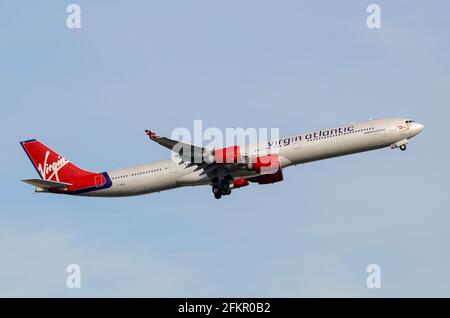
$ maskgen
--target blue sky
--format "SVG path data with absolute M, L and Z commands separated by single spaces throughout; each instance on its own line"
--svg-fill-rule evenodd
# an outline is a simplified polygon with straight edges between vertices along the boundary
M 381 7 L 382 29 L 370 30 L 366 27 L 367 1 L 76 1 L 81 7 L 82 29 L 68 30 L 65 23 L 67 1 L 4 1 L 0 2 L 0 47 L 1 171 L 3 183 L 0 214 L 0 296 L 153 296 L 158 297 L 211 296 L 346 296 L 450 296 L 448 161 L 447 135 L 450 99 L 449 1 L 376 1 Z M 18 142 L 30 138 L 40 139 L 83 168 L 99 171 L 170 158 L 168 151 L 148 141 L 142 130 L 150 128 L 168 136 L 175 127 L 193 128 L 193 120 L 202 119 L 204 127 L 278 127 L 282 136 L 356 121 L 389 116 L 407 116 L 425 124 L 425 130 L 411 142 L 406 152 L 381 150 L 286 169 L 284 182 L 268 186 L 250 185 L 221 200 L 215 200 L 207 187 L 187 188 L 132 198 L 100 199 L 37 194 L 20 180 L 37 176 Z M 82 289 L 66 289 L 66 265 L 73 263 L 82 265 Z M 382 289 L 366 288 L 366 265 L 373 263 L 381 265 Z

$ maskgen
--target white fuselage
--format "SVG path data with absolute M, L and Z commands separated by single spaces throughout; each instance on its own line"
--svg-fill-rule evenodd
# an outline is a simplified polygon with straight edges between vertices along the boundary
M 424 127 L 420 124 L 413 123 L 405 124 L 406 118 L 387 118 L 343 125 L 336 128 L 324 129 L 253 145 L 247 145 L 245 155 L 254 157 L 275 152 L 281 157 L 281 167 L 285 168 L 289 166 L 319 160 L 382 148 L 404 142 L 418 134 Z M 109 197 L 120 196 L 129 196 L 157 192 L 178 187 L 210 184 L 212 179 L 201 165 L 192 164 L 183 162 L 178 163 L 173 160 L 166 160 L 107 172 L 113 184 L 109 188 L 90 192 L 80 195 Z M 255 176 L 254 172 L 243 170 L 231 172 L 231 176 L 236 177 Z

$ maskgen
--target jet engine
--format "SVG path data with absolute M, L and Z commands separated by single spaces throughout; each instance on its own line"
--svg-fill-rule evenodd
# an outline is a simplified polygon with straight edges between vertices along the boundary
M 235 179 L 232 184 L 232 187 L 233 189 L 242 187 L 247 186 L 249 185 L 249 181 L 244 178 L 238 178 L 240 179 Z
M 214 163 L 221 164 L 225 164 L 236 163 L 242 159 L 241 155 L 240 146 L 232 146 L 230 147 L 214 149 L 213 156 Z
M 260 184 L 267 184 L 272 183 L 279 182 L 283 180 L 283 176 L 281 166 L 280 156 L 276 154 L 271 154 L 263 156 L 257 157 L 252 161 L 247 164 L 247 169 L 260 173 L 261 175 L 251 179 Z
M 258 182 L 258 184 L 269 184 L 282 181 L 283 180 L 283 176 L 282 171 L 280 168 L 276 173 L 272 174 L 269 174 L 261 175 L 255 178 L 256 182 Z

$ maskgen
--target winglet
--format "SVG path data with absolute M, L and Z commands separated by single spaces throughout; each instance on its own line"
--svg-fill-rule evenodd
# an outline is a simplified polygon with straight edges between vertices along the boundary
M 148 135 L 150 139 L 159 138 L 161 137 L 158 135 L 153 131 L 149 130 L 145 130 L 146 134 Z

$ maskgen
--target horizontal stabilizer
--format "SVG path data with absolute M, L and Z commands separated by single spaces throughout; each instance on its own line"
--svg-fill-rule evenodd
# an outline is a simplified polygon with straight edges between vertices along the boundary
M 22 180 L 22 181 L 37 187 L 44 189 L 58 189 L 62 190 L 67 188 L 73 184 L 68 183 L 52 181 L 40 179 L 25 179 L 27 180 Z

